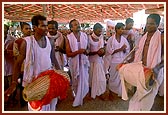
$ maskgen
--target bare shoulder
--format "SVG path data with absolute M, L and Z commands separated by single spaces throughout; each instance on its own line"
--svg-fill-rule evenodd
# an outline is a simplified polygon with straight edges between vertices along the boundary
M 21 45 L 20 48 L 20 53 L 21 55 L 25 55 L 26 53 L 26 48 L 27 44 L 25 39 L 22 39 Z
M 21 37 L 21 42 L 22 40 L 21 44 L 26 45 L 26 40 L 22 38 Z

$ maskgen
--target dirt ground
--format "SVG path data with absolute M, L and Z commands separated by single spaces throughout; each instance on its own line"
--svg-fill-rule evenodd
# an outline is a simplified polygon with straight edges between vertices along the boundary
M 68 95 L 66 99 L 61 101 L 58 101 L 56 108 L 56 111 L 66 112 L 69 111 L 94 111 L 92 112 L 100 111 L 115 112 L 125 111 L 126 113 L 128 110 L 128 108 L 129 100 L 125 101 L 121 99 L 121 97 L 116 96 L 118 95 L 113 94 L 113 97 L 111 101 L 108 97 L 109 94 L 108 91 L 104 94 L 105 100 L 100 99 L 102 98 L 97 97 L 96 99 L 92 99 L 88 96 L 87 95 L 84 99 L 84 102 L 82 106 L 74 107 L 72 105 L 73 101 L 73 97 L 71 91 L 71 89 L 68 90 Z M 151 111 L 164 111 L 164 97 L 157 95 L 155 99 L 155 101 Z M 5 105 L 5 111 L 27 111 L 27 105 L 23 106 L 25 107 L 20 107 L 20 105 L 18 102 L 17 104 L 13 106 L 9 105 Z M 129 98 L 134 94 L 132 93 L 127 93 L 129 94 Z M 19 100 L 19 96 L 17 94 L 17 100 Z

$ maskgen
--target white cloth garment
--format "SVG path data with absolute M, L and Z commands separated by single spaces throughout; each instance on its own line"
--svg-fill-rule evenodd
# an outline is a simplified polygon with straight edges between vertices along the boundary
M 125 34 L 122 35 L 126 38 L 129 36 L 127 35 L 131 35 L 131 40 L 134 41 L 135 41 L 135 33 L 133 29 L 131 29 Z
M 62 35 L 58 30 L 57 33 L 55 36 L 51 36 L 49 33 L 49 31 L 47 35 L 51 40 L 52 38 L 55 42 L 55 47 L 59 46 L 60 47 L 64 39 Z M 66 61 L 66 55 L 58 51 L 56 51 L 55 54 L 55 56 L 61 69 L 63 69 L 64 66 Z
M 28 84 L 42 72 L 46 70 L 52 69 L 50 68 L 52 67 L 50 55 L 51 51 L 51 45 L 49 40 L 47 36 L 45 36 L 46 42 L 46 46 L 45 48 L 41 48 L 38 44 L 33 35 L 28 37 L 24 38 L 25 39 L 27 44 L 26 49 L 26 56 L 24 66 L 24 67 L 23 84 L 22 82 L 24 88 L 27 84 Z M 57 100 L 57 98 L 55 98 L 50 102 L 52 103 L 42 106 L 41 112 L 42 111 L 54 111 L 56 106 Z M 30 111 L 32 110 L 28 102 L 28 108 Z
M 163 78 L 163 79 L 160 86 L 159 87 L 159 91 L 158 92 L 159 96 L 164 96 L 164 77 Z M 159 70 L 158 78 L 162 78 L 160 77 L 164 76 L 164 72 L 164 68 L 161 68 L 160 72 Z
M 159 30 L 157 30 L 152 37 L 150 41 L 149 48 L 148 47 L 147 62 L 147 67 L 152 68 L 156 66 L 156 64 L 160 63 L 161 61 L 161 34 Z M 148 32 L 140 39 L 137 51 L 135 53 L 135 57 L 134 62 L 138 62 L 142 60 L 142 55 L 145 42 L 146 41 Z
M 158 89 L 163 80 L 163 76 L 158 77 L 158 79 L 157 79 L 152 87 L 148 89 L 145 84 L 145 79 L 143 67 L 142 62 L 137 62 L 139 63 L 131 63 L 123 65 L 119 70 L 122 86 L 122 99 L 124 100 L 128 100 L 127 90 L 126 83 L 126 82 L 133 86 L 137 87 L 137 89 L 135 93 L 131 99 L 130 98 L 129 107 L 128 111 L 149 111 L 151 109 L 154 102 L 154 99 L 158 91 Z M 159 74 L 161 72 L 160 70 Z
M 111 37 L 110 37 L 107 44 L 106 51 L 107 49 L 107 54 L 110 55 L 117 49 L 121 48 L 124 44 L 127 46 L 125 54 L 124 52 L 118 52 L 112 55 L 111 60 L 111 62 L 117 63 L 121 63 L 122 61 L 125 57 L 130 51 L 130 47 L 128 42 L 126 38 L 122 36 L 121 35 L 121 39 L 120 43 L 116 40 L 115 35 Z
M 113 39 L 112 35 L 107 41 L 106 50 L 105 54 L 103 58 L 104 62 L 104 68 L 105 74 L 108 74 L 109 72 L 110 65 L 111 61 L 111 57 L 112 58 L 110 53 L 107 51 L 107 46 L 109 49 L 111 45 L 110 45 L 112 42 L 112 37 Z
M 14 58 L 13 58 L 6 56 L 4 58 L 4 76 L 7 76 L 12 75 L 13 71 L 14 62 Z M 6 37 L 4 44 L 4 49 L 7 49 L 10 43 L 11 44 L 13 41 L 14 43 L 15 38 L 9 35 L 7 35 L 7 39 Z M 10 52 L 12 52 L 11 50 Z
M 154 103 L 154 101 L 159 89 L 158 89 L 161 84 L 163 80 L 163 76 L 159 77 L 161 78 L 158 77 L 155 81 L 155 82 L 149 92 L 145 95 L 139 100 L 138 97 L 138 92 L 136 91 L 132 98 L 131 98 L 129 102 L 129 106 L 128 111 L 150 111 Z
M 73 106 L 78 106 L 83 104 L 83 98 L 85 97 L 89 90 L 89 85 L 88 81 L 89 77 L 88 68 L 90 65 L 89 66 L 89 61 L 87 56 L 83 54 L 79 54 L 74 57 L 69 58 L 69 65 L 72 78 L 72 88 L 75 92 L 76 94 L 75 99 L 73 103 Z M 76 38 L 73 33 L 69 33 L 71 34 L 67 35 L 67 39 L 69 40 L 70 47 L 72 52 L 74 52 L 78 50 L 79 48 L 86 49 L 87 49 L 88 42 L 88 38 L 86 34 L 82 32 L 80 32 L 80 42 L 78 43 Z
M 101 57 L 97 54 L 95 55 L 93 55 L 89 56 L 90 65 L 89 80 L 91 88 L 91 97 L 94 98 L 97 96 L 100 96 L 102 94 L 106 91 L 106 79 L 104 70 L 103 66 L 104 66 L 103 58 Z M 99 49 L 104 47 L 104 43 L 103 36 L 97 37 L 93 32 L 92 37 L 91 37 L 90 35 L 89 37 L 89 46 L 90 52 L 94 52 L 99 50 Z M 92 38 L 93 37 L 100 40 L 96 42 L 92 40 Z
M 140 67 L 132 67 L 132 66 L 128 68 L 128 65 L 130 64 L 126 64 L 126 65 L 125 66 L 120 68 L 119 72 L 121 75 L 123 89 L 124 90 L 124 84 L 125 84 L 124 80 L 130 81 L 128 82 L 132 85 L 137 87 L 137 89 L 135 93 L 129 102 L 129 106 L 128 110 L 131 111 L 150 111 L 154 102 L 155 97 L 158 92 L 158 89 L 161 84 L 163 80 L 163 76 L 158 76 L 153 85 L 151 88 L 152 89 L 146 89 L 145 85 L 144 87 L 145 82 L 144 77 L 141 76 L 145 76 L 144 75 L 141 68 L 143 67 Z M 161 35 L 159 31 L 157 30 L 152 37 L 150 41 L 147 57 L 147 66 L 148 68 L 152 68 L 156 66 L 161 60 Z M 138 49 L 135 54 L 135 58 L 134 61 L 135 63 L 139 63 L 140 62 L 142 58 L 142 54 L 145 42 L 147 37 L 147 32 L 140 40 Z M 126 95 L 127 95 L 125 91 L 125 94 L 123 91 L 123 93 L 122 95 L 124 100 L 126 100 L 128 99 Z M 140 70 L 139 71 L 139 72 L 136 71 Z M 126 66 L 127 65 L 127 69 Z
M 130 51 L 130 47 L 128 42 L 122 35 L 121 38 L 120 43 L 116 40 L 115 35 L 111 37 L 107 44 L 107 48 L 106 46 L 107 50 L 106 48 L 108 54 L 111 55 L 115 50 L 120 48 L 125 44 L 127 46 L 125 54 L 124 52 L 118 52 L 114 54 L 111 56 L 110 67 L 109 74 L 110 72 L 109 85 L 109 89 L 113 92 L 119 95 L 120 97 L 121 95 L 121 91 L 122 93 L 121 86 L 121 82 L 119 74 L 117 70 L 116 71 L 116 66 L 120 63 L 122 62 L 125 57 L 129 52 Z
M 104 68 L 105 74 L 108 74 L 109 73 L 110 63 L 111 59 L 111 55 L 107 55 L 105 52 L 105 56 L 103 58 L 104 64 Z
M 127 89 L 125 82 L 126 82 L 132 85 L 132 86 L 136 86 L 137 87 L 138 97 L 137 97 L 139 100 L 151 90 L 147 89 L 146 85 L 145 84 L 145 78 L 142 62 L 138 62 L 136 63 L 129 63 L 122 66 L 119 70 L 120 77 L 122 85 L 122 99 L 124 100 L 128 100 Z

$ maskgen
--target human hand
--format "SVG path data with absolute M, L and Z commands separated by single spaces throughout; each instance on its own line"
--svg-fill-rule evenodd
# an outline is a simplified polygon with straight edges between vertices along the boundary
M 87 48 L 84 53 L 85 55 L 89 55 L 89 51 L 90 52 Z
M 4 93 L 4 101 L 7 102 L 11 94 L 15 91 L 17 86 L 17 82 L 13 81 L 10 86 Z
M 59 49 L 59 46 L 56 46 L 55 49 L 55 51 L 59 51 L 60 47 Z
M 128 47 L 124 44 L 121 48 L 122 49 L 126 49 Z
M 78 52 L 80 54 L 84 54 L 86 51 L 86 49 L 79 49 Z
M 120 49 L 121 51 L 126 52 L 127 45 L 126 47 L 125 43 Z
M 102 55 L 103 57 L 105 53 L 105 49 L 104 48 L 100 48 L 97 52 L 97 54 L 101 57 Z

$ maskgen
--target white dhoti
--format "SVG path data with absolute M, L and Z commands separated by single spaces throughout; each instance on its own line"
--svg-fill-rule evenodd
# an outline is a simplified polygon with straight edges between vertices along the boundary
M 38 111 L 55 111 L 56 110 L 56 106 L 57 104 L 58 98 L 53 98 L 55 99 L 52 99 L 51 103 L 46 105 L 43 105 L 41 109 L 41 110 Z M 33 109 L 32 108 L 29 103 L 28 101 L 28 110 L 31 111 L 36 111 Z
M 110 70 L 109 74 L 110 72 L 109 85 L 109 90 L 119 95 L 120 97 L 122 94 L 122 86 L 119 73 L 118 72 L 116 69 L 116 67 L 118 64 L 119 63 L 114 63 L 110 65 Z
M 142 64 L 142 63 L 138 62 L 140 63 L 133 63 L 127 64 L 122 67 L 119 69 L 119 73 L 121 78 L 122 88 L 122 99 L 124 100 L 128 100 L 127 91 L 127 89 L 125 85 L 125 82 L 127 82 L 132 85 L 137 87 L 137 89 L 135 93 L 131 99 L 130 98 L 129 107 L 128 111 L 147 111 L 151 110 L 152 106 L 154 102 L 155 96 L 157 95 L 158 91 L 158 89 L 163 80 L 163 76 L 158 77 L 155 80 L 154 84 L 149 88 L 146 87 L 146 81 L 144 71 Z
M 111 55 L 106 55 L 103 57 L 104 63 L 104 69 L 106 75 L 107 73 L 108 75 L 110 66 L 111 60 Z
M 106 91 L 106 80 L 103 65 L 102 67 L 102 63 L 91 63 L 90 66 L 90 80 L 91 84 L 90 82 L 91 90 L 91 96 L 92 98 L 96 98 L 96 96 L 100 96 L 102 94 Z

